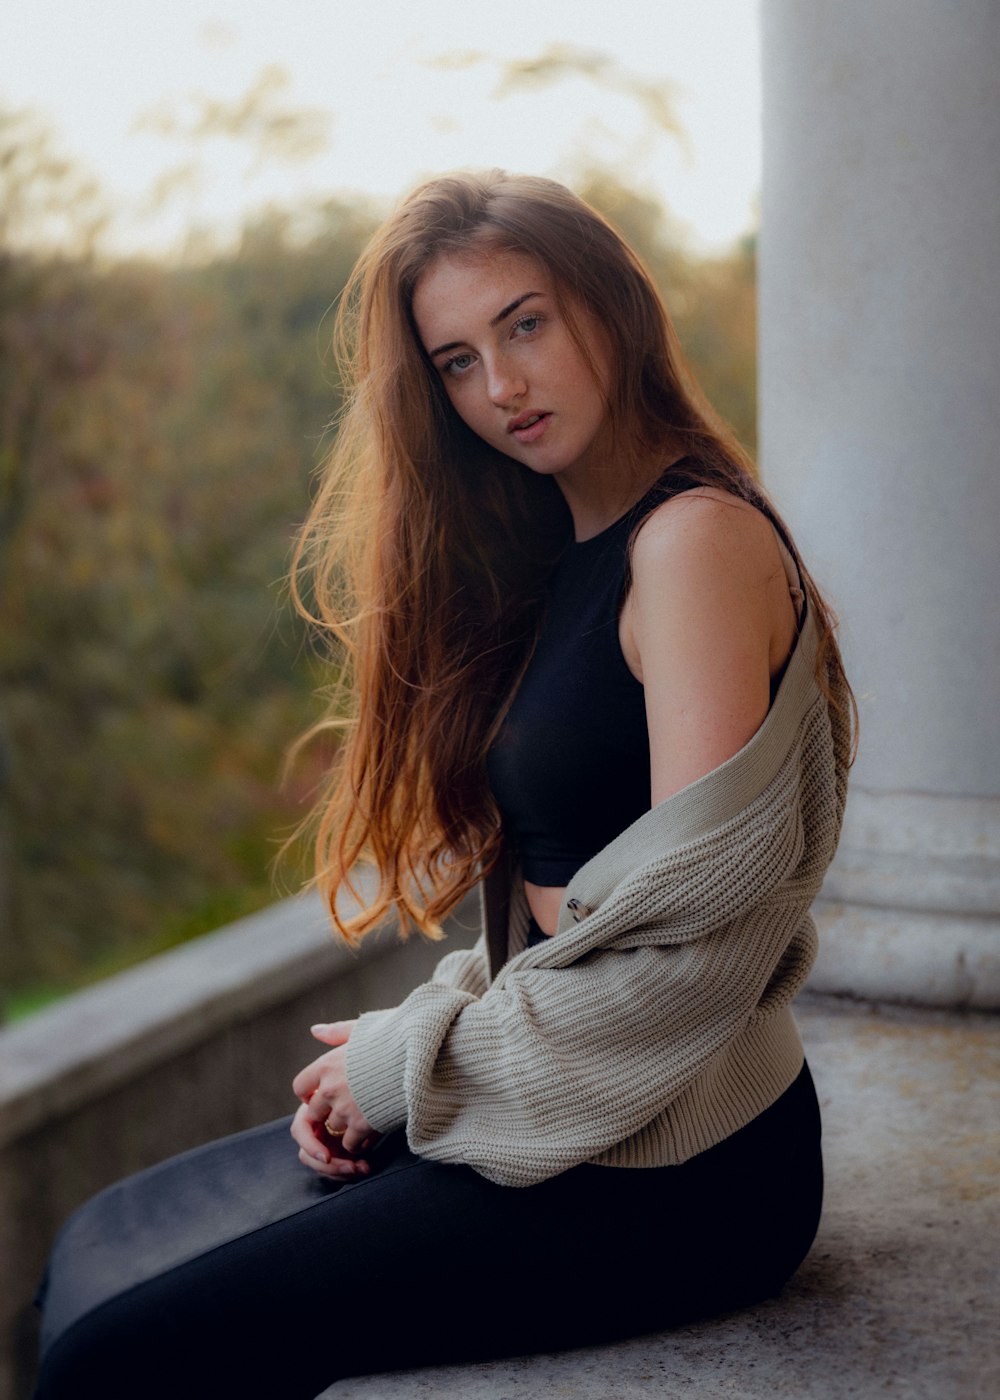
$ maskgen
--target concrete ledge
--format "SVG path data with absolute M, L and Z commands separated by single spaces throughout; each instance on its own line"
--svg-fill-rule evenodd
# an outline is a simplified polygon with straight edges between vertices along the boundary
M 182 1053 L 236 1017 L 249 1016 L 319 978 L 328 979 L 350 962 L 351 953 L 332 944 L 327 917 L 318 898 L 291 899 L 101 982 L 0 1033 L 0 1147 L 23 1135 L 47 1118 L 81 1108 L 87 1101 Z
M 416 934 L 402 946 L 392 925 L 374 933 L 355 951 L 334 938 L 328 912 L 318 894 L 290 898 L 82 991 L 0 1033 L 0 1147 L 58 1115 L 79 1109 L 87 1102 L 180 1055 L 238 1021 L 244 1021 L 319 985 L 342 984 L 387 957 L 398 957 L 408 947 L 406 991 L 449 950 L 472 942 L 478 927 L 477 901 L 470 897 L 449 921 L 450 940 L 435 946 Z M 380 991 L 389 1005 L 394 988 L 384 980 Z
M 428 976 L 444 952 L 471 944 L 478 933 L 478 898 L 474 892 L 447 922 L 448 942 L 435 944 L 416 935 L 403 944 L 391 924 L 369 936 L 356 953 L 333 939 L 326 910 L 315 895 L 290 899 L 92 987 L 0 1033 L 0 1400 L 31 1395 L 38 1321 L 30 1304 L 51 1240 L 74 1207 L 110 1182 L 204 1141 L 289 1114 L 295 1109 L 290 1080 L 318 1051 L 307 1029 L 314 1022 L 355 1016 L 360 1010 L 395 1005 Z
M 341 1381 L 323 1392 L 323 1400 L 524 1400 L 555 1396 L 584 1400 L 706 1400 L 730 1396 L 734 1400 L 845 1400 L 887 1395 L 902 1400 L 981 1400 L 1000 1394 L 1000 1354 L 996 1333 L 1000 1286 L 996 1247 L 1000 1211 L 1000 1022 L 984 1016 L 869 1008 L 808 995 L 796 1007 L 823 1110 L 827 1189 L 823 1222 L 813 1252 L 781 1297 L 749 1311 L 616 1345 L 477 1365 L 393 1373 Z

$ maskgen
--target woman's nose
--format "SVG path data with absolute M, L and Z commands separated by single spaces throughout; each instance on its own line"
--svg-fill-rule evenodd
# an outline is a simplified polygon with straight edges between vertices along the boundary
M 487 384 L 489 396 L 494 404 L 499 407 L 507 407 L 525 395 L 527 391 L 527 384 L 522 371 L 506 357 L 498 356 L 490 362 L 487 368 Z

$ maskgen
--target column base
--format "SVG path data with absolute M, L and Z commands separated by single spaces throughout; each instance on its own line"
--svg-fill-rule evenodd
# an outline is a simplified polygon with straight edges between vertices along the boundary
M 864 998 L 957 1008 L 1000 1009 L 1000 799 L 912 793 L 881 793 L 854 787 L 848 803 L 840 849 L 813 911 L 820 936 L 820 953 L 808 984 L 812 990 Z

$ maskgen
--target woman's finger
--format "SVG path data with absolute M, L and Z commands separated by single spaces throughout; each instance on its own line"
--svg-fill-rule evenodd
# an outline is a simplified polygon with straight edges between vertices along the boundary
M 364 1145 L 370 1132 L 369 1128 L 360 1129 L 348 1126 L 341 1139 L 342 1146 L 346 1153 L 357 1154 L 364 1150 Z
M 348 1180 L 366 1176 L 371 1172 L 367 1161 L 344 1158 L 335 1158 L 325 1164 L 315 1160 L 304 1150 L 300 1148 L 299 1159 L 302 1163 L 320 1175 L 332 1180 Z
M 301 1106 L 298 1112 L 303 1114 L 304 1118 L 315 1124 L 322 1124 L 329 1118 L 333 1110 L 331 1102 L 317 1089 Z
M 292 1081 L 292 1091 L 302 1102 L 307 1102 L 317 1089 L 319 1078 L 319 1065 L 314 1061 L 298 1073 Z
M 301 1149 L 317 1162 L 330 1163 L 334 1154 L 321 1135 L 321 1124 L 306 1116 L 307 1105 L 302 1105 L 293 1117 L 290 1129 L 291 1135 Z
M 335 1046 L 343 1044 L 348 1040 L 356 1024 L 355 1020 L 330 1023 L 318 1023 L 310 1027 L 310 1033 L 316 1038 L 324 1043 Z
M 291 1135 L 299 1146 L 299 1160 L 321 1174 L 334 1178 L 348 1178 L 368 1175 L 370 1168 L 366 1159 L 349 1156 L 344 1152 L 341 1139 L 328 1138 L 325 1128 L 306 1115 L 307 1106 L 303 1105 L 292 1119 Z

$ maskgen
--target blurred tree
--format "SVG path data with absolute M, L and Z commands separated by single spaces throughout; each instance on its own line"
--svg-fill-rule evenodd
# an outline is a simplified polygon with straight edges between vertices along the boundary
M 660 133 L 666 133 L 686 146 L 688 140 L 676 114 L 674 85 L 662 79 L 651 80 L 636 73 L 605 52 L 568 43 L 551 43 L 532 59 L 496 60 L 493 56 L 477 50 L 454 51 L 426 60 L 426 66 L 443 70 L 452 70 L 487 64 L 499 66 L 499 75 L 492 94 L 499 99 L 541 89 L 574 77 L 582 78 L 607 91 L 625 95 L 636 102 L 650 126 Z
M 27 319 L 46 319 L 38 314 L 45 297 L 37 264 L 18 250 L 66 245 L 77 261 L 91 257 L 106 222 L 107 211 L 96 184 L 59 152 L 53 133 L 33 113 L 0 107 L 0 596 L 6 612 L 10 602 L 9 563 L 12 541 L 28 509 L 31 495 L 27 465 L 40 437 L 45 410 L 45 371 L 37 362 L 37 337 L 25 334 Z M 3 948 L 10 945 L 14 916 L 12 766 L 10 728 L 4 705 L 0 703 L 0 974 L 2 977 Z M 64 259 L 57 264 L 58 296 L 72 298 L 72 279 Z M 41 328 L 42 338 L 52 341 L 52 326 Z M 3 1000 L 0 996 L 0 1020 L 3 1015 Z M 62 368 L 53 365 L 57 377 Z
M 165 103 L 143 114 L 136 123 L 138 129 L 145 129 L 169 138 L 178 138 L 196 145 L 208 139 L 220 138 L 245 144 L 252 153 L 249 174 L 268 162 L 299 163 L 324 152 L 330 144 L 332 117 L 327 109 L 298 107 L 284 100 L 292 85 L 289 71 L 280 64 L 269 64 L 264 67 L 243 94 L 232 102 L 202 94 L 194 94 L 188 99 L 186 115 L 176 103 Z
M 133 128 L 159 137 L 182 150 L 181 159 L 155 176 L 142 212 L 156 214 L 179 199 L 187 205 L 188 239 L 205 247 L 215 246 L 214 234 L 198 220 L 199 200 L 211 181 L 211 155 L 220 145 L 226 148 L 226 162 L 230 165 L 234 149 L 246 152 L 243 180 L 250 180 L 267 167 L 301 165 L 326 152 L 332 141 L 333 116 L 327 108 L 299 106 L 288 99 L 293 84 L 288 70 L 278 64 L 265 65 L 243 93 L 231 100 L 217 98 L 201 92 L 189 93 L 185 99 L 169 99 L 138 115 Z
M 284 749 L 313 718 L 316 677 L 280 587 L 295 526 L 306 509 L 308 480 L 337 401 L 337 388 L 317 341 L 327 311 L 372 224 L 363 208 L 332 203 L 293 220 L 271 213 L 247 229 L 240 247 L 204 266 L 178 267 L 45 259 L 6 249 L 0 291 L 0 459 L 5 463 L 0 674 L 8 742 L 7 821 L 14 858 L 2 952 L 2 981 L 10 989 L 74 983 L 272 899 L 268 865 L 279 835 L 299 818 L 301 790 L 319 777 L 304 771 L 297 791 L 278 793 L 277 777 Z
M 108 223 L 111 212 L 96 180 L 60 151 L 54 132 L 34 112 L 11 109 L 0 104 L 0 249 L 60 249 L 65 256 L 87 256 L 95 250 Z

